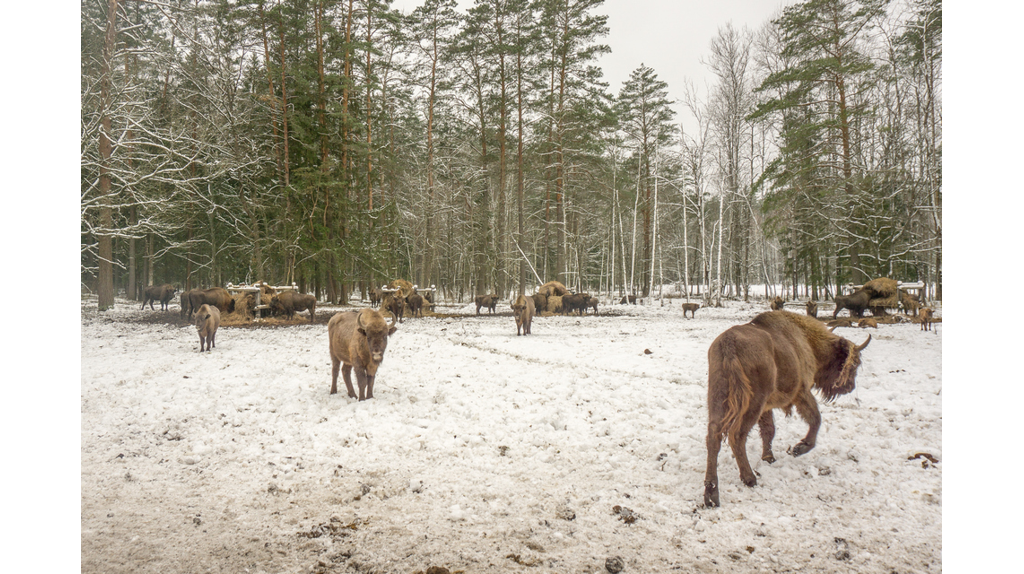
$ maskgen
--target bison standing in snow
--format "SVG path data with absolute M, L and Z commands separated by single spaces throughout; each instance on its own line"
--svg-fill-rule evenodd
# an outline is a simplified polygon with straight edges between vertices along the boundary
M 373 398 L 373 384 L 388 343 L 388 338 L 397 331 L 394 319 L 389 325 L 378 311 L 370 309 L 364 309 L 357 312 L 344 312 L 335 314 L 328 323 L 329 347 L 332 364 L 332 382 L 330 394 L 336 394 L 338 373 L 340 368 L 347 388 L 348 396 L 362 400 Z M 351 370 L 355 369 L 359 390 L 358 396 L 351 381 Z
M 775 461 L 771 447 L 775 432 L 772 409 L 781 409 L 789 413 L 794 406 L 809 426 L 808 434 L 788 451 L 795 457 L 814 449 L 821 418 L 812 388 L 818 389 L 826 403 L 853 390 L 862 352 L 871 340 L 870 334 L 861 346 L 832 333 L 817 320 L 797 314 L 777 311 L 760 314 L 749 323 L 732 327 L 717 337 L 709 349 L 707 461 L 704 500 L 706 507 L 719 506 L 718 457 L 723 440 L 727 438 L 739 468 L 741 480 L 748 486 L 755 487 L 756 479 L 746 455 L 746 438 L 756 423 L 759 427 L 762 443 L 762 459 L 770 464 Z
M 204 352 L 204 343 L 205 345 L 205 351 L 209 352 L 215 345 L 215 335 L 220 323 L 220 313 L 217 307 L 207 304 L 203 304 L 196 312 L 195 324 L 197 329 L 200 340 L 200 352 Z
M 169 301 L 173 298 L 176 290 L 174 286 L 170 284 L 156 285 L 147 287 L 144 292 L 144 301 L 142 305 L 143 310 L 148 302 L 152 310 L 154 310 L 153 301 L 159 301 L 161 304 L 161 310 L 167 310 Z
M 290 320 L 297 311 L 309 310 L 310 320 L 311 324 L 315 320 L 316 297 L 309 294 L 303 294 L 290 290 L 284 291 L 276 295 L 270 300 L 269 307 L 272 312 L 279 314 L 283 313 Z
M 934 310 L 931 308 L 925 307 L 920 309 L 920 313 L 919 311 L 921 326 L 921 330 L 930 331 L 932 326 Z
M 513 312 L 517 328 L 517 336 L 531 334 L 532 319 L 535 313 L 534 299 L 531 297 L 520 295 L 512 305 Z
M 684 319 L 686 316 L 686 314 L 689 310 L 691 318 L 695 318 L 695 311 L 700 308 L 700 304 L 696 303 L 682 303 L 682 307 L 684 314 Z
M 197 311 L 202 305 L 207 304 L 217 307 L 222 314 L 226 314 L 234 312 L 235 308 L 235 301 L 227 290 L 219 287 L 207 289 L 195 289 L 189 292 L 189 296 L 191 311 Z
M 845 308 L 849 310 L 851 316 L 856 316 L 858 319 L 863 317 L 864 310 L 868 308 L 871 296 L 868 291 L 862 289 L 850 295 L 846 296 L 837 295 L 834 299 L 836 305 L 833 315 L 834 320 L 837 316 L 839 311 Z

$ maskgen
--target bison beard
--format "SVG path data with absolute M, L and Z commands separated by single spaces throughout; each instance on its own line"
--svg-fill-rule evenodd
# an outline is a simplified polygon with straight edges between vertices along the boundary
M 719 506 L 717 463 L 722 441 L 727 438 L 739 468 L 741 480 L 748 486 L 754 486 L 757 481 L 746 456 L 746 440 L 755 423 L 759 426 L 762 443 L 762 459 L 770 464 L 775 461 L 771 447 L 775 431 L 772 409 L 781 409 L 789 415 L 794 407 L 809 427 L 808 434 L 788 451 L 798 457 L 814 448 L 821 419 L 817 403 L 810 390 L 817 387 L 826 403 L 853 390 L 861 352 L 871 340 L 870 336 L 859 346 L 830 332 L 817 320 L 785 311 L 762 313 L 748 324 L 735 326 L 722 333 L 709 348 L 707 463 L 704 500 L 706 507 Z

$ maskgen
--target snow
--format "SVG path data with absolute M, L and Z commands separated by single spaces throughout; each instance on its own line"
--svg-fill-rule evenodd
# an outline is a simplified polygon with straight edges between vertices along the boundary
M 147 322 L 159 313 L 119 300 L 115 310 L 98 314 L 94 298 L 81 306 L 81 554 L 83 572 L 413 572 L 435 566 L 466 572 L 605 572 L 606 560 L 620 557 L 627 572 L 695 571 L 710 572 L 940 572 L 942 568 L 942 323 L 927 333 L 911 322 L 870 329 L 839 328 L 836 332 L 859 343 L 871 332 L 854 392 L 820 408 L 823 421 L 815 449 L 796 459 L 785 452 L 808 431 L 801 419 L 776 413 L 775 464 L 761 463 L 756 432 L 747 443 L 758 486 L 744 487 L 728 447 L 718 458 L 722 507 L 704 509 L 707 349 L 717 334 L 766 310 L 766 304 L 729 301 L 724 308 L 701 308 L 693 319 L 683 319 L 678 299 L 648 306 L 601 305 L 598 316 L 538 317 L 531 336 L 518 337 L 506 302 L 496 315 L 475 316 L 475 304 L 437 309 L 460 317 L 405 319 L 391 339 L 371 399 L 364 402 L 329 393 L 331 373 L 326 325 L 303 323 L 277 328 L 221 328 L 213 352 L 199 354 L 195 328 L 179 320 L 173 304 L 165 322 Z

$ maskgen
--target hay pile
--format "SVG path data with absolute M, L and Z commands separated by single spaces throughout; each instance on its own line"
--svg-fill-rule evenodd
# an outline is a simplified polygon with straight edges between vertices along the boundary
M 898 285 L 897 281 L 887 278 L 878 278 L 870 281 L 865 284 L 862 289 L 868 292 L 871 296 L 869 303 L 869 307 L 893 308 L 897 307 L 898 301 Z
M 549 281 L 543 285 L 538 289 L 538 293 L 545 295 L 546 297 L 557 296 L 561 297 L 568 293 L 568 289 L 561 283 L 557 281 Z

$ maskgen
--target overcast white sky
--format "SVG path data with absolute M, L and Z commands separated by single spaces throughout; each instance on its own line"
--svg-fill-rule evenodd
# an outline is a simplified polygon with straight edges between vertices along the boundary
M 653 69 L 661 80 L 668 84 L 669 98 L 682 99 L 685 81 L 692 80 L 703 93 L 713 80 L 706 67 L 701 64 L 701 58 L 707 58 L 709 44 L 720 28 L 730 21 L 737 30 L 746 27 L 755 32 L 785 5 L 793 4 L 795 0 L 607 0 L 595 13 L 608 15 L 609 35 L 600 40 L 611 47 L 612 52 L 602 57 L 598 63 L 604 71 L 611 92 L 616 95 L 632 71 L 644 64 Z M 407 13 L 423 4 L 423 0 L 395 0 L 392 6 Z M 680 102 L 673 106 L 677 113 L 676 122 L 683 121 L 686 111 Z M 460 10 L 464 12 L 474 4 L 474 0 L 459 0 Z

